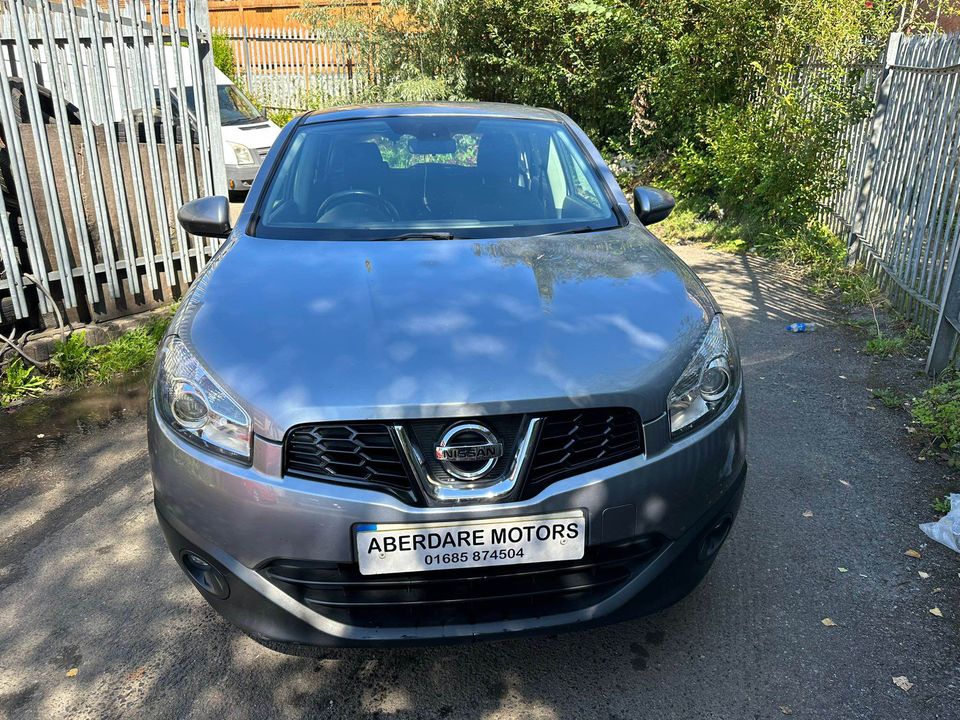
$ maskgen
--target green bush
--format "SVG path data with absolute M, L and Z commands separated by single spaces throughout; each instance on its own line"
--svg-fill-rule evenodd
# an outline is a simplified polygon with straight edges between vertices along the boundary
M 549 0 L 387 0 L 361 14 L 353 11 L 349 0 L 341 0 L 332 4 L 309 8 L 296 14 L 299 20 L 319 28 L 332 29 L 359 44 L 361 53 L 376 58 L 382 85 L 373 98 L 402 101 L 469 99 L 530 104 L 555 108 L 570 114 L 599 142 L 628 135 L 634 108 L 645 104 L 638 96 L 645 74 L 658 64 L 655 59 L 661 52 L 661 37 L 650 9 L 612 0 L 583 0 L 571 3 Z
M 822 88 L 817 112 L 813 112 L 783 87 L 784 92 L 772 94 L 758 104 L 718 106 L 708 112 L 702 130 L 695 139 L 681 141 L 675 157 L 672 176 L 673 183 L 681 193 L 709 198 L 729 212 L 750 214 L 765 221 L 788 227 L 803 224 L 816 216 L 820 202 L 845 183 L 845 170 L 835 159 L 841 149 L 842 131 L 848 124 L 861 118 L 867 107 L 862 96 L 852 96 L 843 101 L 838 88 Z
M 912 414 L 915 421 L 945 450 L 953 454 L 960 454 L 960 377 L 953 375 L 929 388 L 920 396 L 914 399 L 912 406 Z
M 770 47 L 778 18 L 786 9 L 785 4 L 771 0 L 704 0 L 700 2 L 671 2 L 649 8 L 656 17 L 663 47 L 662 56 L 649 81 L 648 99 L 656 133 L 650 140 L 673 151 L 702 132 L 706 119 L 718 107 L 745 103 L 757 94 L 762 79 L 755 69 Z
M 236 60 L 232 45 L 227 35 L 214 30 L 211 34 L 211 42 L 213 55 L 214 65 L 229 78 L 235 84 L 240 85 L 236 64 Z
M 295 111 L 287 109 L 280 110 L 267 110 L 266 113 L 268 118 L 281 128 L 285 125 L 297 115 Z
M 718 207 L 731 219 L 749 219 L 762 229 L 750 243 L 761 251 L 811 267 L 815 275 L 853 287 L 855 280 L 842 270 L 844 249 L 842 244 L 816 220 L 821 203 L 846 182 L 846 170 L 842 163 L 844 130 L 869 112 L 872 100 L 856 72 L 847 72 L 851 64 L 876 57 L 899 16 L 898 4 L 886 2 L 866 4 L 852 0 L 800 0 L 794 3 L 728 3 L 726 9 L 704 20 L 701 30 L 684 35 L 676 44 L 688 49 L 689 62 L 680 57 L 670 66 L 671 86 L 684 88 L 674 96 L 662 85 L 653 107 L 677 136 L 673 157 L 667 168 L 668 183 L 680 193 Z M 695 61 L 705 56 L 714 58 L 719 68 Z M 738 77 L 729 66 L 738 64 L 742 71 Z
M 458 4 L 456 23 L 464 91 L 468 96 L 486 100 L 521 103 L 558 109 L 572 116 L 599 144 L 628 135 L 632 126 L 641 131 L 649 129 L 645 91 L 652 81 L 651 72 L 662 63 L 662 22 L 672 17 L 671 9 L 606 0 L 582 0 L 574 3 L 557 0 L 464 0 Z
M 368 91 L 365 101 L 376 102 L 417 102 L 446 101 L 458 99 L 458 93 L 442 78 L 416 77 L 374 86 Z

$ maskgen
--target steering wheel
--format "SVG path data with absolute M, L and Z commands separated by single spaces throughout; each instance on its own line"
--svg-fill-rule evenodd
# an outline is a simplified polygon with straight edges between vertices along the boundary
M 332 209 L 340 205 L 350 202 L 362 202 L 375 206 L 386 214 L 391 221 L 399 220 L 399 212 L 393 204 L 374 193 L 366 190 L 354 189 L 334 193 L 326 198 L 317 211 L 317 221 Z

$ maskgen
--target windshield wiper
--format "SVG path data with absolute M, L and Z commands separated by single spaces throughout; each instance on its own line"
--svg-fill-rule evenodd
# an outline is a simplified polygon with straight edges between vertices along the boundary
M 578 234 L 590 232 L 595 232 L 597 229 L 591 226 L 582 226 L 555 232 L 548 233 L 546 234 L 551 236 L 555 235 Z
M 449 240 L 456 239 L 452 233 L 444 232 L 410 232 L 388 237 L 374 238 L 379 241 L 392 241 L 397 240 L 420 239 Z

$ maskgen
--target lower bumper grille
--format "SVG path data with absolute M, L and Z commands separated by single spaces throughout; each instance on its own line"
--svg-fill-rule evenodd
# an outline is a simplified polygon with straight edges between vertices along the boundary
M 354 564 L 329 564 L 292 560 L 275 560 L 259 569 L 265 577 L 290 596 L 325 616 L 354 626 L 371 627 L 416 627 L 479 623 L 550 615 L 585 608 L 602 601 L 639 573 L 666 543 L 662 536 L 651 535 L 623 544 L 589 547 L 584 558 L 577 561 L 396 575 L 362 576 Z

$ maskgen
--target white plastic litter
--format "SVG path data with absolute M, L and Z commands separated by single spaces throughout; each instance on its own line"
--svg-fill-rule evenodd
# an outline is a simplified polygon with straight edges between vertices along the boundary
M 960 494 L 950 494 L 951 510 L 937 522 L 921 524 L 920 529 L 930 538 L 960 553 Z

